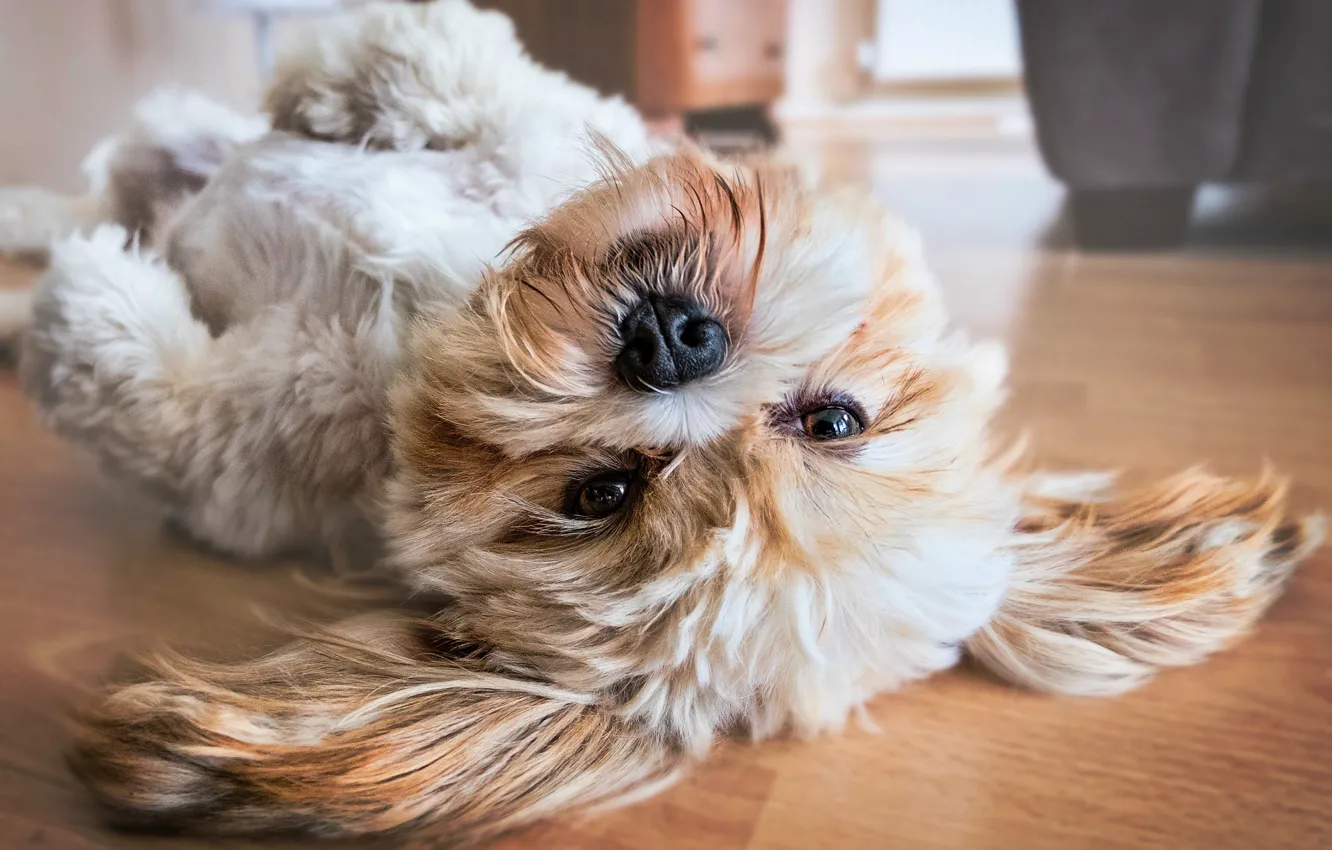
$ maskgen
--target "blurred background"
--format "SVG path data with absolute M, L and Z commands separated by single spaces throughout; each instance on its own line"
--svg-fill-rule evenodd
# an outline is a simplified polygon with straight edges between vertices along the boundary
M 1209 246 L 1326 245 L 1332 217 L 1310 187 L 1332 181 L 1332 6 L 1320 0 L 1093 0 L 1074 4 L 1052 0 L 480 0 L 509 14 L 535 57 L 603 91 L 621 94 L 664 128 L 682 128 L 721 148 L 782 139 L 840 177 L 889 181 L 885 169 L 909 172 L 1038 166 L 1071 191 L 1057 210 L 1082 248 L 1174 247 L 1190 239 Z M 0 4 L 0 103 L 9 117 L 0 144 L 0 181 L 80 189 L 79 162 L 94 143 L 120 124 L 136 99 L 160 84 L 193 87 L 240 109 L 258 104 L 266 66 L 297 30 L 355 0 L 3 0 Z M 852 175 L 856 155 L 869 171 Z
M 1128 468 L 1150 477 L 1204 462 L 1222 473 L 1251 475 L 1267 462 L 1292 475 L 1296 509 L 1332 508 L 1332 0 L 478 0 L 508 13 L 537 59 L 637 105 L 662 132 L 686 132 L 725 152 L 774 147 L 831 182 L 860 185 L 923 231 L 931 266 L 961 329 L 1006 340 L 1012 355 L 1011 395 L 1001 430 L 1030 436 L 1036 461 L 1055 468 Z M 1119 700 L 1091 703 L 1040 698 L 954 675 L 874 704 L 878 734 L 725 751 L 689 782 L 651 802 L 583 824 L 546 826 L 509 847 L 736 847 L 1308 848 L 1332 846 L 1332 563 L 1325 550 L 1305 566 L 1258 635 L 1224 657 Z M 0 845 L 105 846 L 106 834 L 60 766 L 64 686 L 105 674 L 111 647 L 128 634 L 215 644 L 255 627 L 249 604 L 309 595 L 280 570 L 236 568 L 163 534 L 158 515 L 110 483 L 37 424 L 11 370 L 0 372 Z M 0 0 L 0 182 L 83 191 L 79 163 L 98 140 L 121 127 L 136 99 L 162 84 L 194 88 L 242 110 L 258 108 L 266 67 L 298 32 L 343 5 L 333 0 Z M 29 285 L 40 268 L 0 259 L 0 287 Z

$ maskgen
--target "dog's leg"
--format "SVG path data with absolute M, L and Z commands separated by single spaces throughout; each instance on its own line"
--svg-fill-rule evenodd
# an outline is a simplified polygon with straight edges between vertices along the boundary
M 163 658 L 151 667 L 152 680 L 117 690 L 85 717 L 72 761 L 77 773 L 116 819 L 136 825 L 228 833 L 293 829 L 335 835 L 379 832 L 435 819 L 453 842 L 483 838 L 565 810 L 647 793 L 670 780 L 683 760 L 678 748 L 601 710 L 590 697 L 492 670 L 478 657 L 447 658 L 449 640 L 430 621 L 397 614 L 378 614 L 355 619 L 327 633 L 309 636 L 265 659 L 229 666 Z
M 123 133 L 101 141 L 84 161 L 83 168 L 90 185 L 86 195 L 68 196 L 37 187 L 0 188 L 0 253 L 44 257 L 53 242 L 103 223 L 118 223 L 137 235 L 141 245 L 151 244 L 182 205 L 205 185 L 233 150 L 263 134 L 268 127 L 264 118 L 241 115 L 196 93 L 162 89 L 137 103 L 130 123 Z
M 197 93 L 168 89 L 152 93 L 136 104 L 131 123 L 124 133 L 98 146 L 83 165 L 107 219 L 126 227 L 143 246 L 158 244 L 164 231 L 183 207 L 208 183 L 235 149 L 267 132 L 266 118 L 242 115 Z
M 185 204 L 199 193 L 238 147 L 263 135 L 269 129 L 265 117 L 244 115 L 194 92 L 165 89 L 150 94 L 135 106 L 132 122 L 124 133 L 95 150 L 83 165 L 95 190 L 100 194 L 108 218 L 132 232 L 143 246 L 160 244 L 162 235 Z
M 1138 685 L 1160 668 L 1194 663 L 1242 637 L 1279 594 L 1294 565 L 1322 542 L 1321 517 L 1295 521 L 1285 518 L 1285 487 L 1268 479 L 1249 484 L 1190 471 L 1138 492 L 1106 497 L 1093 487 L 1076 494 L 1068 488 L 1032 488 L 1015 541 L 1015 566 L 1007 596 L 994 620 L 968 643 L 970 654 L 1003 678 L 1041 690 L 1079 694 L 1112 694 Z
M 265 102 L 275 129 L 315 139 L 389 150 L 449 150 L 477 145 L 492 151 L 487 155 L 505 158 L 512 149 L 514 167 L 544 155 L 543 150 L 566 146 L 589 130 L 604 136 L 628 152 L 646 144 L 646 129 L 635 111 L 621 100 L 598 97 L 595 91 L 540 66 L 528 56 L 515 35 L 512 22 L 500 13 L 452 1 L 415 4 L 376 4 L 312 28 L 304 42 L 280 58 Z
M 498 115 L 522 107 L 503 89 L 530 83 L 537 70 L 516 39 L 510 22 L 504 16 L 457 1 L 416 5 L 381 4 L 328 21 L 314 30 L 292 50 L 280 58 L 265 102 L 276 129 L 321 140 L 394 150 L 444 149 L 481 142 L 482 130 L 493 125 Z
M 51 428 L 95 454 L 106 468 L 162 499 L 189 531 L 210 544 L 242 556 L 260 556 L 283 548 L 316 544 L 337 532 L 324 526 L 381 475 L 388 459 L 381 416 L 385 388 L 397 347 L 390 322 L 376 312 L 352 327 L 277 307 L 214 338 L 194 316 L 183 281 L 160 261 L 124 248 L 126 231 L 108 224 L 90 235 L 58 243 L 35 300 L 32 329 L 25 335 L 20 365 L 23 384 Z
M 197 94 L 166 90 L 149 95 L 136 106 L 130 126 L 120 135 L 103 140 L 87 157 L 82 167 L 91 185 L 86 195 L 68 196 L 37 187 L 0 187 L 0 253 L 47 260 L 52 243 L 105 223 L 119 223 L 143 246 L 153 245 L 181 208 L 203 188 L 234 149 L 266 132 L 266 119 L 240 115 Z M 26 327 L 28 294 L 0 293 L 0 342 L 12 339 Z

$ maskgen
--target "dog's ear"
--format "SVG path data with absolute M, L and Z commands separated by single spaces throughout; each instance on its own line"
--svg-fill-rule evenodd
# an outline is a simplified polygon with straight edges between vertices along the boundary
M 216 665 L 175 658 L 156 661 L 146 681 L 118 689 L 84 717 L 71 764 L 112 817 L 127 825 L 219 833 L 297 830 L 332 835 L 364 835 L 437 819 L 447 840 L 461 842 L 484 838 L 572 807 L 609 803 L 669 781 L 683 761 L 679 749 L 606 713 L 588 697 L 488 669 L 474 649 L 453 644 L 429 620 L 384 614 L 355 619 L 327 633 L 308 636 L 272 656 L 239 665 Z
M 1040 690 L 1088 695 L 1117 693 L 1141 683 L 1159 668 L 1191 664 L 1241 638 L 1279 594 L 1295 563 L 1316 548 L 1322 539 L 1321 517 L 1292 522 L 1284 518 L 1286 486 L 1267 477 L 1254 483 L 1227 480 L 1192 471 L 1151 487 L 1116 497 L 1107 494 L 1105 477 L 1034 478 L 1027 490 L 1024 515 L 1015 533 L 1015 568 L 998 615 L 967 644 L 972 656 L 1003 678 Z

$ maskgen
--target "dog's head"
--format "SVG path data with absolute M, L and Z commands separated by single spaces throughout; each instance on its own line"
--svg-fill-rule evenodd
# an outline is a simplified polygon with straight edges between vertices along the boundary
M 721 165 L 695 150 L 613 171 L 517 238 L 510 261 L 490 275 L 465 311 L 432 321 L 417 332 L 411 368 L 395 397 L 397 464 L 388 529 L 401 561 L 420 579 L 488 610 L 489 640 L 552 645 L 569 639 L 552 613 L 566 608 L 599 625 L 631 621 L 640 607 L 664 606 L 698 580 L 803 589 L 805 617 L 831 617 L 837 583 L 879 608 L 877 619 L 933 646 L 958 641 L 990 613 L 1003 577 L 978 566 L 1010 517 L 1006 492 L 987 468 L 986 424 L 1001 395 L 1002 353 L 944 334 L 942 304 L 920 260 L 916 238 L 862 197 L 812 191 L 791 171 L 773 164 Z

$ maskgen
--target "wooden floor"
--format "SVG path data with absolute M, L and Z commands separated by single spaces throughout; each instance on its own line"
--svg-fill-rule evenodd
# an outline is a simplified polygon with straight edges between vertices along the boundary
M 1167 674 L 1133 695 L 1111 700 L 1053 699 L 1006 688 L 963 672 L 944 675 L 873 703 L 877 733 L 859 728 L 823 741 L 724 745 L 693 777 L 658 799 L 605 815 L 543 826 L 501 843 L 505 848 L 791 848 L 1332 848 L 1332 557 L 1325 549 L 1307 564 L 1253 639 L 1200 667 Z M 1055 466 L 1131 468 L 1154 475 L 1203 461 L 1226 473 L 1253 473 L 1267 460 L 1294 476 L 1299 507 L 1332 509 L 1332 226 L 1318 199 L 1206 198 L 1195 244 L 1182 254 L 1086 257 L 1066 249 L 1058 188 L 1044 177 L 1028 144 L 1021 139 L 893 139 L 860 137 L 793 136 L 792 149 L 834 179 L 862 181 L 924 229 L 936 268 L 961 325 L 1012 344 L 1014 389 L 1003 427 L 1029 430 L 1040 458 Z M 88 464 L 39 428 L 8 372 L 0 378 L 0 847 L 184 847 L 189 841 L 116 835 L 101 826 L 62 765 L 62 711 L 84 688 L 110 673 L 116 653 L 161 638 L 210 647 L 235 648 L 263 632 L 254 605 L 309 608 L 315 602 L 291 563 L 257 569 L 210 558 L 164 534 L 151 511 L 100 479 Z M 12 266 L 0 273 L 15 283 L 29 274 Z

